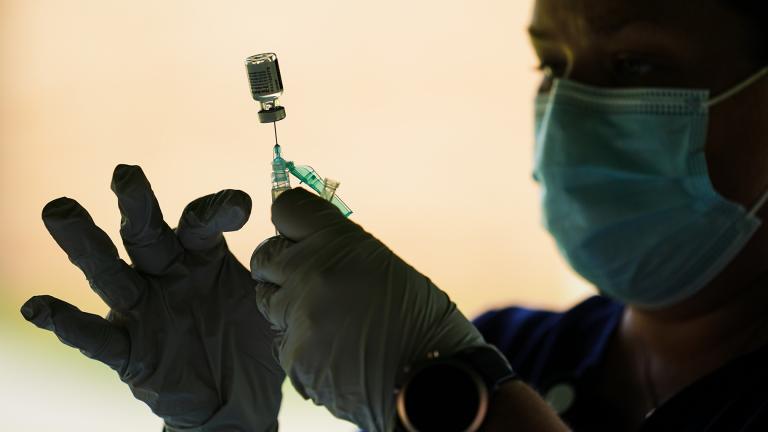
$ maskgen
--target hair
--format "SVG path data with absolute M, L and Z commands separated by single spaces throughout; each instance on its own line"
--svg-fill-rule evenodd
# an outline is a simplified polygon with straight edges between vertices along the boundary
M 768 65 L 768 0 L 724 0 L 724 3 L 729 7 L 739 13 L 752 24 L 753 32 L 754 30 L 756 40 L 753 40 L 753 47 L 756 52 L 756 60 L 763 65 Z

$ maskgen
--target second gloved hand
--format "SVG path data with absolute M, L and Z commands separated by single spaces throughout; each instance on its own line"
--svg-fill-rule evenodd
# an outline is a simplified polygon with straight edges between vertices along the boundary
M 349 420 L 370 431 L 391 431 L 395 425 L 396 411 L 394 390 L 399 369 L 436 351 L 446 356 L 468 347 L 485 345 L 483 338 L 445 293 L 361 227 L 346 218 L 331 204 L 302 189 L 298 188 L 283 193 L 272 205 L 272 221 L 283 236 L 273 237 L 258 247 L 251 259 L 252 277 L 261 282 L 257 289 L 260 310 L 282 335 L 278 340 L 280 362 L 299 393 L 330 410 L 335 416 Z
M 122 216 L 120 233 L 134 266 L 130 266 L 122 260 L 106 233 L 97 227 L 85 209 L 72 199 L 62 198 L 50 202 L 43 210 L 43 219 L 48 230 L 73 263 L 83 271 L 93 289 L 111 308 L 107 319 L 81 311 L 74 306 L 48 295 L 32 297 L 21 309 L 25 317 L 39 327 L 52 331 L 63 343 L 78 348 L 84 354 L 113 368 L 134 394 L 164 420 L 168 430 L 207 432 L 232 431 L 259 432 L 276 430 L 284 375 L 272 353 L 273 332 L 256 307 L 251 274 L 230 252 L 221 232 L 238 230 L 249 219 L 251 199 L 242 191 L 226 190 L 195 200 L 186 207 L 175 232 L 166 224 L 149 183 L 139 167 L 120 165 L 115 170 L 112 184 Z

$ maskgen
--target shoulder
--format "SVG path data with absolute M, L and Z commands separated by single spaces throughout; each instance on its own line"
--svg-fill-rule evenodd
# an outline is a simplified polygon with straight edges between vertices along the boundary
M 747 432 L 768 431 L 768 396 L 765 391 L 768 386 L 768 345 L 736 359 L 687 387 L 660 406 L 646 422 L 644 430 L 707 431 L 732 431 Z
M 596 295 L 562 312 L 513 307 L 491 310 L 477 317 L 474 322 L 489 343 L 496 345 L 507 357 L 513 367 L 524 380 L 546 397 L 574 430 L 620 430 L 620 419 L 611 417 L 611 411 L 616 401 L 606 399 L 596 391 L 594 371 L 599 365 L 609 340 L 619 325 L 624 308 L 622 304 Z M 646 431 L 768 431 L 768 398 L 765 391 L 768 385 L 768 345 L 754 352 L 730 362 L 718 370 L 694 383 L 666 402 L 647 418 L 640 430 Z M 556 399 L 553 389 L 569 388 L 569 399 L 567 403 Z
M 619 321 L 623 310 L 622 304 L 601 296 L 593 296 L 565 311 L 558 312 L 518 307 L 509 307 L 489 311 L 477 317 L 473 322 L 488 342 L 497 346 L 507 357 L 519 375 L 536 388 L 562 374 L 570 375 L 596 362 L 602 354 L 609 338 Z

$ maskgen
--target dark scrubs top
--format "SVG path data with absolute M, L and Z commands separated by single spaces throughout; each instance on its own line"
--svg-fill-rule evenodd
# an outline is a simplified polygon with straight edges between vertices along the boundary
M 622 402 L 607 400 L 597 392 L 598 367 L 611 336 L 619 324 L 623 309 L 623 305 L 597 295 L 562 313 L 535 310 L 513 307 L 486 312 L 473 321 L 489 343 L 496 345 L 507 357 L 518 374 L 544 397 L 574 431 L 620 431 L 622 423 L 612 407 Z M 689 431 L 768 432 L 768 345 L 732 361 L 720 369 L 690 385 L 665 402 L 646 417 L 639 430 L 643 432 L 668 431 L 685 432 Z

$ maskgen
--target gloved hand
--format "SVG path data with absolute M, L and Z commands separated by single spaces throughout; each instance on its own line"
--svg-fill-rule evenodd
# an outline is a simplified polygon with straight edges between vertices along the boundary
M 260 282 L 256 289 L 259 300 L 259 308 L 282 334 L 277 341 L 280 362 L 298 392 L 330 410 L 335 416 L 349 420 L 369 431 L 392 431 L 395 425 L 396 411 L 394 390 L 399 370 L 408 364 L 427 358 L 427 354 L 436 351 L 445 356 L 469 347 L 485 345 L 483 338 L 445 293 L 361 227 L 346 218 L 331 204 L 302 189 L 298 188 L 282 193 L 272 206 L 272 221 L 282 235 L 267 240 L 256 249 L 251 260 L 252 277 Z
M 107 235 L 97 227 L 85 209 L 72 199 L 60 198 L 47 204 L 43 210 L 43 220 L 50 233 L 72 262 L 83 271 L 92 288 L 111 309 L 106 319 L 84 312 L 65 302 L 46 295 L 33 297 L 22 306 L 22 314 L 37 326 L 53 331 L 62 342 L 111 367 L 130 388 L 136 398 L 144 402 L 163 419 L 168 430 L 221 431 L 276 431 L 283 375 L 273 353 L 273 330 L 257 309 L 250 273 L 229 251 L 222 232 L 238 230 L 246 223 L 251 211 L 251 198 L 242 191 L 226 190 L 197 199 L 186 207 L 175 233 L 165 222 L 151 187 L 139 166 L 117 165 L 112 184 L 122 216 L 120 233 L 133 265 L 125 264 Z

